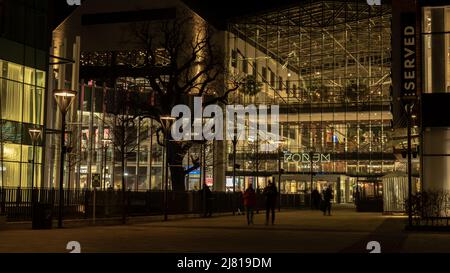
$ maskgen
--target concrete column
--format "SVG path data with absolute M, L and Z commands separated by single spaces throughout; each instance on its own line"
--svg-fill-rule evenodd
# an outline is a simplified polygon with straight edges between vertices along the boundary
M 444 33 L 445 31 L 445 12 L 444 8 L 432 8 L 431 11 L 432 33 L 436 33 L 431 36 L 432 52 L 431 56 L 432 62 L 432 93 L 445 93 L 446 91 L 446 51 L 446 42 Z

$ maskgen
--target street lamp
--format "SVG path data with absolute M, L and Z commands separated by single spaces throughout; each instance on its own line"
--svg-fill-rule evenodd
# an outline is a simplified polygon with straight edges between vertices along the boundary
M 76 91 L 67 89 L 58 89 L 54 91 L 54 98 L 60 110 L 61 116 L 61 126 L 60 153 L 60 171 L 59 176 L 60 174 L 59 193 L 59 207 L 58 224 L 58 228 L 62 228 L 63 224 L 62 222 L 63 218 L 64 195 L 63 186 L 64 162 L 64 158 L 66 150 L 65 143 L 65 132 L 66 122 L 65 120 L 67 112 L 77 93 Z
M 414 106 L 414 101 L 412 100 L 408 100 L 404 99 L 405 105 L 405 109 L 407 116 L 407 161 L 408 183 L 408 228 L 412 228 L 413 223 L 412 222 L 412 134 L 411 132 L 413 113 L 412 111 Z
M 311 147 L 311 149 L 309 153 L 310 169 L 310 208 L 313 209 L 312 194 L 313 190 L 314 178 L 314 163 L 313 161 L 314 155 L 316 151 L 315 147 Z
M 35 154 L 36 144 L 39 140 L 41 136 L 42 132 L 40 129 L 34 128 L 30 128 L 29 130 L 29 134 L 31 138 L 33 147 L 32 154 L 32 161 L 31 180 L 31 197 L 32 215 L 34 212 L 35 203 L 36 199 L 34 185 L 35 162 Z
M 234 205 L 235 201 L 236 182 L 236 153 L 237 145 L 238 141 L 236 133 L 236 129 L 233 136 L 232 145 L 233 143 L 233 193 L 232 197 L 233 215 L 235 215 L 235 209 Z
M 281 181 L 282 173 L 284 173 L 284 169 L 282 169 L 282 160 L 283 156 L 282 149 L 285 142 L 283 140 L 275 142 L 278 144 L 277 154 L 278 152 L 278 195 L 279 203 L 278 207 L 278 211 L 281 211 Z
M 168 208 L 168 152 L 169 136 L 171 128 L 175 120 L 175 118 L 170 116 L 161 116 L 160 119 L 164 134 L 165 155 L 164 180 L 165 178 L 164 185 L 164 221 L 168 221 L 168 216 L 167 212 Z
M 104 152 L 104 158 L 103 175 L 103 188 L 105 191 L 106 187 L 106 171 L 107 157 L 107 153 L 108 145 L 113 141 L 110 139 L 103 139 L 102 142 L 103 142 Z
M 36 144 L 39 140 L 41 136 L 42 132 L 40 129 L 34 128 L 30 128 L 29 130 L 29 134 L 31 138 L 33 147 L 32 154 L 32 164 L 31 183 L 31 188 L 33 192 L 34 190 L 34 176 L 35 154 Z

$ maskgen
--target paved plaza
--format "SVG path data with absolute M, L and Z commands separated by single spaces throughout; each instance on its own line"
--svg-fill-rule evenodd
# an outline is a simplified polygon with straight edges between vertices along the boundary
M 44 230 L 0 230 L 0 252 L 68 252 L 65 247 L 69 241 L 78 241 L 81 245 L 81 252 L 160 252 L 164 253 L 177 252 L 240 252 L 244 253 L 285 252 L 295 253 L 314 252 L 368 252 L 365 247 L 369 241 L 378 241 L 381 245 L 381 252 L 450 252 L 450 233 L 410 232 L 403 231 L 407 218 L 399 216 L 384 216 L 379 213 L 356 213 L 353 207 L 339 206 L 331 216 L 324 216 L 318 211 L 301 210 L 295 211 L 286 211 L 278 213 L 275 226 L 264 226 L 264 214 L 261 212 L 255 216 L 255 225 L 247 226 L 245 216 L 221 216 L 209 218 L 186 219 L 125 225 L 84 227 Z

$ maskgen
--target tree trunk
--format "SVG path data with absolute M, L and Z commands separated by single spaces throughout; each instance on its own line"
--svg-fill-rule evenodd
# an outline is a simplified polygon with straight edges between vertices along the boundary
M 185 191 L 185 174 L 183 164 L 183 159 L 188 151 L 183 150 L 181 145 L 175 142 L 169 141 L 167 153 L 168 163 L 169 161 L 171 180 L 172 186 L 172 190 L 178 192 Z

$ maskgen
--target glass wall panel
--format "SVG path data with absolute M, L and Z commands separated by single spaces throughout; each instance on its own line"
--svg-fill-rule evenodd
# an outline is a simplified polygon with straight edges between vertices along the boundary
M 13 121 L 22 122 L 23 104 L 23 84 L 21 83 L 4 79 L 0 81 L 2 85 L 1 90 L 1 115 L 2 119 L 5 119 Z
M 244 70 L 238 66 L 228 66 L 229 75 L 238 75 L 244 78 L 252 72 L 261 86 L 259 93 L 252 94 L 241 88 L 232 95 L 231 102 L 237 104 L 276 104 L 280 106 L 280 134 L 283 139 L 280 150 L 305 158 L 299 162 L 281 162 L 282 167 L 292 178 L 288 179 L 290 184 L 283 188 L 287 191 L 297 191 L 300 187 L 296 184 L 311 179 L 304 175 L 320 173 L 327 176 L 323 180 L 335 184 L 340 175 L 382 175 L 394 165 L 395 159 L 389 144 L 391 114 L 389 110 L 390 96 L 389 96 L 391 61 L 391 6 L 385 3 L 381 6 L 368 7 L 366 1 L 303 1 L 288 7 L 234 20 L 229 24 L 227 38 L 229 51 L 226 56 L 237 58 L 237 63 L 246 63 L 253 67 Z M 249 141 L 239 141 L 237 148 L 237 162 L 246 176 L 278 175 L 277 152 L 265 153 L 258 151 L 258 144 L 267 140 L 261 139 Z M 323 155 L 323 160 L 310 161 L 305 159 Z M 232 157 L 228 156 L 228 171 L 232 172 Z M 233 147 L 229 140 L 228 147 Z
M 40 128 L 44 121 L 45 83 L 45 72 L 3 60 L 0 60 L 0 98 L 1 154 L 2 177 L 0 186 L 15 187 L 21 186 L 26 187 L 31 186 L 32 154 L 32 144 L 28 130 L 31 128 Z M 40 164 L 42 160 L 42 150 L 40 141 L 37 145 L 35 157 L 35 185 L 40 185 Z

